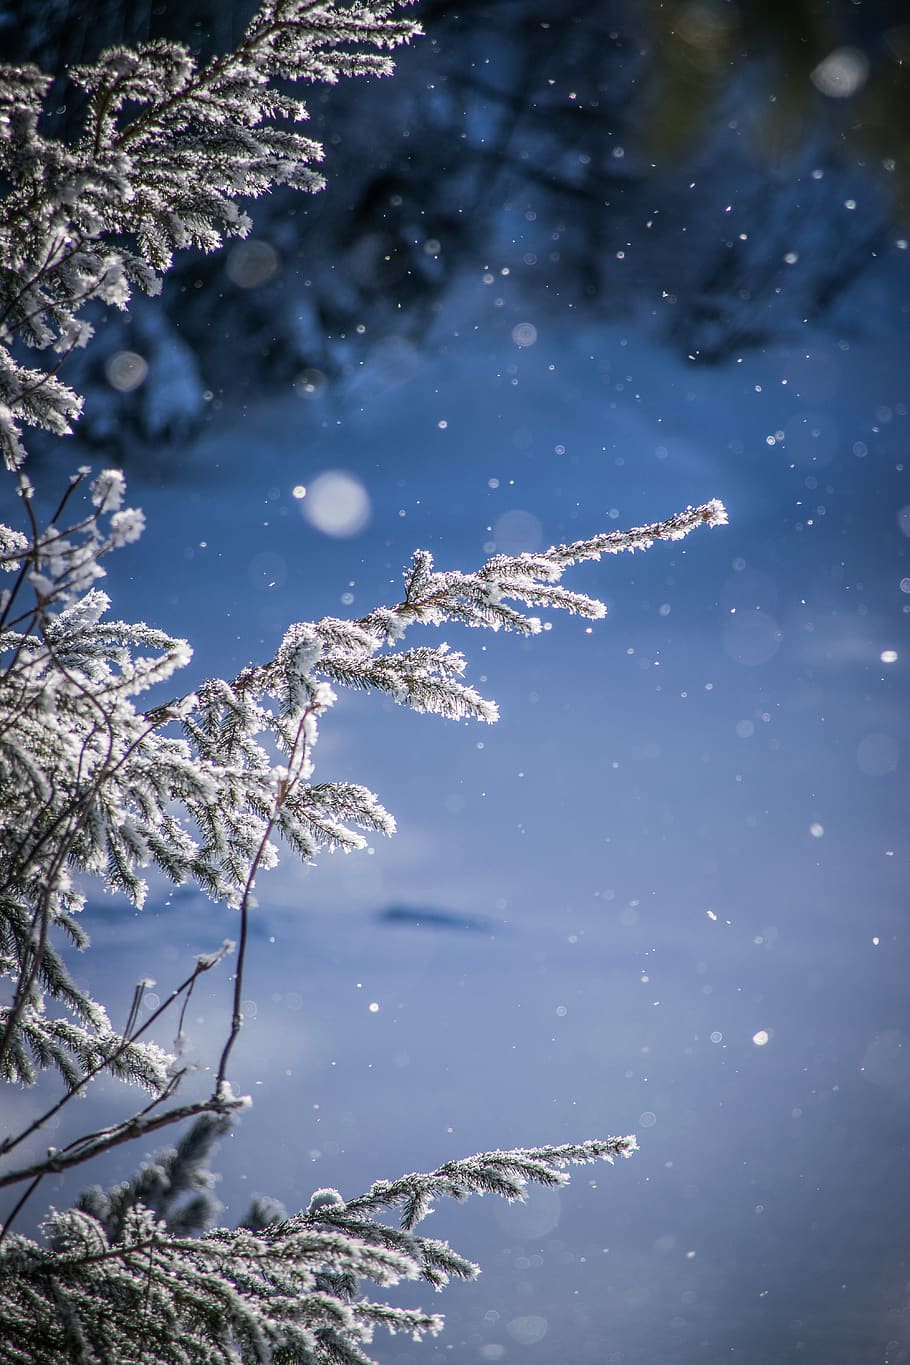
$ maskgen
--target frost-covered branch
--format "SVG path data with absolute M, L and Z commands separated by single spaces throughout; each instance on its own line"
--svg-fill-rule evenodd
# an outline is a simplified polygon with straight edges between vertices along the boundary
M 245 966 L 249 929 L 250 903 L 256 877 L 270 844 L 272 835 L 285 807 L 294 798 L 297 788 L 313 769 L 307 753 L 308 742 L 315 742 L 315 730 L 311 721 L 321 708 L 332 703 L 335 695 L 324 685 L 304 708 L 298 720 L 286 767 L 278 776 L 273 804 L 255 854 L 246 877 L 239 907 L 241 923 L 237 969 L 235 974 L 231 1026 L 220 1057 L 215 1084 L 215 1095 L 219 1093 L 226 1082 L 228 1063 L 243 1024 L 242 1004 Z
M 175 1107 L 162 1113 L 150 1112 L 161 1101 L 159 1096 L 145 1109 L 123 1121 L 84 1135 L 61 1149 L 53 1149 L 48 1156 L 27 1166 L 0 1175 L 0 1188 L 5 1188 L 43 1175 L 58 1174 L 83 1164 L 123 1144 L 143 1139 L 162 1129 L 203 1114 L 228 1114 L 249 1107 L 249 1098 L 234 1096 L 226 1086 L 221 1093 L 203 1100 Z
M 0 532 L 0 565 L 18 573 L 17 592 L 30 589 L 34 600 L 0 636 L 0 782 L 3 786 L 0 910 L 7 955 L 0 966 L 15 982 L 13 1004 L 0 1010 L 0 1069 L 26 1083 L 37 1075 L 28 1048 L 45 1064 L 53 1058 L 74 1090 L 103 1062 L 160 1092 L 166 1087 L 166 1056 L 153 1056 L 114 1034 L 99 1007 L 77 991 L 50 939 L 61 930 L 82 946 L 73 918 L 83 903 L 71 875 L 78 867 L 141 906 L 146 893 L 145 867 L 155 866 L 177 885 L 189 881 L 241 911 L 240 947 L 231 1030 L 217 1075 L 222 1082 L 240 1023 L 239 1005 L 251 895 L 257 876 L 277 862 L 280 840 L 308 861 L 324 849 L 362 849 L 369 834 L 394 832 L 394 821 L 373 793 L 356 783 L 313 782 L 317 721 L 335 702 L 334 686 L 375 689 L 418 711 L 494 721 L 497 707 L 464 680 L 466 659 L 446 644 L 400 648 L 402 635 L 416 625 L 458 624 L 535 633 L 541 624 L 527 609 L 544 605 L 596 619 L 605 610 L 600 602 L 562 587 L 563 572 L 577 562 L 682 536 L 699 526 L 723 524 L 724 508 L 716 501 L 648 526 L 599 536 L 531 555 L 495 556 L 474 573 L 434 571 L 429 554 L 418 551 L 406 572 L 404 598 L 351 623 L 331 617 L 290 627 L 271 662 L 246 669 L 232 682 L 211 678 L 192 695 L 142 712 L 133 699 L 173 675 L 190 657 L 189 645 L 147 625 L 105 620 L 109 599 L 96 585 L 104 555 L 142 530 L 141 514 L 123 510 L 123 476 L 108 470 L 91 483 L 92 509 L 63 534 L 54 526 Z M 45 993 L 75 1012 L 82 1023 L 46 1018 Z
M 195 968 L 187 978 L 170 992 L 166 998 L 137 1027 L 138 1003 L 142 993 L 151 983 L 147 980 L 141 981 L 135 992 L 133 1005 L 122 1037 L 111 1052 L 102 1051 L 94 1065 L 87 1068 L 69 1087 L 57 1101 L 34 1119 L 18 1133 L 8 1135 L 0 1141 L 0 1158 L 7 1155 L 35 1132 L 47 1125 L 75 1095 L 85 1094 L 87 1085 L 105 1070 L 116 1071 L 124 1053 L 129 1051 L 142 1035 L 150 1031 L 180 997 L 189 997 L 199 977 L 210 970 L 236 948 L 232 940 L 225 940 L 221 948 L 215 952 L 197 956 Z M 12 1178 L 5 1183 L 17 1183 Z M 54 1168 L 48 1164 L 48 1171 Z
M 181 1223 L 192 1228 L 213 1209 L 206 1158 L 221 1129 L 216 1119 L 200 1119 L 177 1150 L 157 1155 L 133 1180 L 107 1193 L 96 1187 L 83 1195 L 77 1208 L 50 1216 L 46 1225 L 47 1247 L 12 1236 L 0 1265 L 0 1342 L 9 1361 L 43 1363 L 69 1358 L 78 1342 L 84 1359 L 97 1359 L 114 1345 L 124 1361 L 141 1323 L 143 1363 L 168 1365 L 175 1359 L 201 1365 L 238 1357 L 249 1361 L 296 1360 L 318 1365 L 373 1365 L 365 1350 L 378 1326 L 419 1339 L 442 1329 L 441 1316 L 372 1300 L 360 1291 L 364 1280 L 381 1287 L 420 1277 L 440 1290 L 451 1277 L 474 1279 L 479 1268 L 442 1241 L 416 1235 L 412 1228 L 430 1213 L 432 1199 L 494 1193 L 511 1200 L 524 1199 L 529 1183 L 557 1186 L 567 1183 L 566 1164 L 629 1156 L 637 1149 L 634 1137 L 481 1154 L 427 1172 L 373 1185 L 366 1195 L 346 1201 L 333 1189 L 317 1190 L 306 1211 L 287 1219 L 276 1215 L 262 1228 L 219 1229 L 197 1238 L 181 1235 Z M 376 1215 L 401 1210 L 400 1228 L 381 1222 Z
M 449 1162 L 432 1172 L 405 1175 L 395 1182 L 377 1181 L 366 1194 L 337 1205 L 328 1199 L 319 1207 L 318 1216 L 329 1221 L 374 1214 L 383 1209 L 400 1210 L 400 1226 L 408 1232 L 432 1211 L 432 1201 L 442 1197 L 451 1197 L 461 1202 L 471 1195 L 493 1193 L 512 1201 L 525 1199 L 529 1182 L 558 1188 L 570 1181 L 564 1166 L 603 1160 L 613 1163 L 616 1156 L 629 1157 L 638 1149 L 634 1135 L 572 1144 L 481 1153 L 469 1158 Z
M 92 326 L 80 313 L 89 301 L 125 310 L 134 288 L 156 294 L 176 251 L 189 247 L 211 252 L 227 237 L 245 237 L 251 223 L 239 204 L 280 184 L 311 193 L 323 187 L 321 145 L 294 129 L 309 117 L 304 99 L 275 85 L 334 84 L 342 76 L 387 75 L 393 70 L 389 52 L 419 31 L 416 23 L 400 16 L 409 0 L 264 0 L 237 48 L 200 67 L 184 45 L 163 40 L 105 50 L 94 65 L 75 67 L 67 74 L 76 91 L 87 97 L 81 130 L 71 143 L 46 137 L 40 126 L 51 78 L 33 66 L 0 66 L 0 179 L 6 190 L 0 202 L 0 445 L 7 468 L 18 468 L 26 457 L 21 438 L 23 424 L 66 435 L 81 412 L 83 399 L 56 377 L 62 358 L 91 339 Z M 44 369 L 24 364 L 16 349 L 22 345 L 33 350 L 54 350 L 60 358 Z
M 105 554 L 142 531 L 141 515 L 123 512 L 123 476 L 107 470 L 89 485 L 92 507 L 63 533 L 54 523 L 40 529 L 26 495 L 26 528 L 0 528 L 0 565 L 16 575 L 0 640 L 0 971 L 12 985 L 12 1004 L 0 1008 L 0 1067 L 8 1078 L 31 1084 L 48 1064 L 61 1069 L 67 1089 L 39 1124 L 104 1071 L 147 1085 L 152 1097 L 140 1111 L 0 1175 L 0 1188 L 21 1188 L 14 1217 L 42 1180 L 189 1118 L 210 1126 L 245 1105 L 231 1092 L 227 1069 L 240 1031 L 245 958 L 256 880 L 277 861 L 281 842 L 308 860 L 324 849 L 354 850 L 372 833 L 393 833 L 394 821 L 372 792 L 357 784 L 313 780 L 318 724 L 335 702 L 335 686 L 375 689 L 418 711 L 495 721 L 497 708 L 464 681 L 467 660 L 444 644 L 401 647 L 402 635 L 414 626 L 454 624 L 534 633 L 542 627 L 529 610 L 545 605 L 597 619 L 603 604 L 561 586 L 564 571 L 579 561 L 672 538 L 727 519 L 716 501 L 631 532 L 597 536 L 533 555 L 495 556 L 474 573 L 435 570 L 428 554 L 418 551 L 406 571 L 403 598 L 352 623 L 329 617 L 290 626 L 272 661 L 243 670 L 235 680 L 210 679 L 190 695 L 140 711 L 136 700 L 188 662 L 190 647 L 149 626 L 107 620 L 108 599 L 97 585 Z M 55 1360 L 80 1345 L 84 1358 L 124 1357 L 141 1308 L 169 1314 L 167 1331 L 142 1321 L 143 1359 L 171 1361 L 175 1331 L 186 1335 L 185 1360 L 221 1361 L 225 1342 L 245 1360 L 291 1359 L 371 1365 L 364 1348 L 377 1324 L 418 1335 L 439 1330 L 440 1318 L 356 1297 L 363 1277 L 382 1285 L 419 1276 L 440 1288 L 452 1275 L 469 1279 L 477 1269 L 445 1244 L 413 1234 L 434 1199 L 489 1192 L 520 1199 L 528 1181 L 561 1184 L 566 1163 L 630 1155 L 634 1138 L 489 1153 L 374 1187 L 354 1201 L 322 1190 L 305 1214 L 251 1229 L 181 1239 L 143 1201 L 157 1185 L 147 1171 L 108 1205 L 100 1197 L 48 1220 L 46 1247 L 4 1230 L 0 1240 L 0 1305 L 17 1343 L 10 1360 Z M 87 943 L 76 922 L 84 896 L 74 877 L 89 875 L 141 906 L 150 865 L 178 884 L 189 881 L 240 911 L 240 933 L 231 1018 L 210 1096 L 190 1103 L 172 1103 L 184 1072 L 168 1054 L 141 1039 L 134 1007 L 123 1035 L 112 1029 L 102 1006 L 74 984 L 55 941 L 62 932 L 79 948 Z M 6 1155 L 37 1130 L 34 1122 L 5 1141 Z M 217 959 L 203 958 L 172 1000 Z M 399 1213 L 398 1229 L 379 1220 L 387 1210 Z
M 452 619 L 469 626 L 518 631 L 523 634 L 537 634 L 541 629 L 540 620 L 507 605 L 508 599 L 530 607 L 561 608 L 590 619 L 601 619 L 607 611 L 601 602 L 561 587 L 562 574 L 572 565 L 611 554 L 647 549 L 656 541 L 680 540 L 701 525 L 716 526 L 727 524 L 727 513 L 722 503 L 716 499 L 697 507 L 689 507 L 665 520 L 624 531 L 608 532 L 536 553 L 525 553 L 515 556 L 495 555 L 475 573 L 435 572 L 429 551 L 417 551 L 405 576 L 405 596 L 395 607 L 378 609 L 357 623 L 368 631 L 378 632 L 385 640 L 394 641 L 414 622 L 437 625 Z

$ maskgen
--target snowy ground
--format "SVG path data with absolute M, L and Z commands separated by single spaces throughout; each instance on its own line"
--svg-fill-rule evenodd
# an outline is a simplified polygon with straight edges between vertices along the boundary
M 109 563 L 115 612 L 188 635 L 197 651 L 186 685 L 268 654 L 291 619 L 355 613 L 393 597 L 410 549 L 427 545 L 442 565 L 473 566 L 493 547 L 515 551 L 654 519 L 715 496 L 727 503 L 731 526 L 575 572 L 572 585 L 609 601 L 606 623 L 561 620 L 535 641 L 446 635 L 473 658 L 473 678 L 503 709 L 497 727 L 452 726 L 364 696 L 345 699 L 322 727 L 317 774 L 366 781 L 398 817 L 400 834 L 371 851 L 301 869 L 289 858 L 262 885 L 249 973 L 249 1023 L 236 1055 L 236 1081 L 257 1103 L 220 1155 L 226 1218 L 240 1217 L 254 1189 L 299 1207 L 319 1184 L 353 1194 L 373 1180 L 487 1148 L 637 1131 L 642 1151 L 618 1169 L 580 1170 L 566 1193 L 537 1193 L 526 1207 L 444 1208 L 427 1228 L 483 1262 L 484 1278 L 432 1302 L 449 1320 L 437 1343 L 377 1342 L 382 1361 L 571 1361 L 573 1365 L 797 1365 L 897 1365 L 910 1360 L 905 1227 L 910 1035 L 906 989 L 908 557 L 906 278 L 892 261 L 821 330 L 716 370 L 678 361 L 630 328 L 524 317 L 504 286 L 464 286 L 425 356 L 384 345 L 344 395 L 289 396 L 248 412 L 224 408 L 197 446 L 127 475 L 150 529 Z M 168 986 L 193 955 L 232 933 L 231 914 L 176 893 L 135 916 L 109 903 L 91 911 L 96 992 L 126 1010 L 133 980 L 147 971 Z M 347 470 L 366 491 L 372 516 L 358 535 L 330 538 L 307 521 L 295 489 L 327 470 Z M 192 1032 L 201 1057 L 224 1027 L 227 973 L 198 1004 Z M 113 1179 L 130 1168 L 128 1154 L 87 1178 Z M 512 340 L 522 322 L 537 329 L 531 346 Z

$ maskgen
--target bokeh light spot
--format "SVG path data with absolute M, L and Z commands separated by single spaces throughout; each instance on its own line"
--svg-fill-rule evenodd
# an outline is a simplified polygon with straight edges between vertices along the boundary
M 493 535 L 497 552 L 509 555 L 535 551 L 541 548 L 543 541 L 543 530 L 540 520 L 532 513 L 522 509 L 510 509 L 495 520 L 493 527 Z
M 105 376 L 112 387 L 121 392 L 131 392 L 140 386 L 147 377 L 149 367 L 144 357 L 137 353 L 129 350 L 121 350 L 110 356 L 105 365 Z
M 254 239 L 239 242 L 228 253 L 225 265 L 226 272 L 232 283 L 243 289 L 252 289 L 260 287 L 274 277 L 280 267 L 280 259 L 274 247 L 268 242 Z
M 327 382 L 325 374 L 317 368 L 308 367 L 298 376 L 294 383 L 294 389 L 299 396 L 306 398 L 318 397 L 325 389 Z
M 523 1315 L 513 1318 L 507 1325 L 507 1331 L 514 1341 L 524 1346 L 534 1345 L 542 1340 L 548 1331 L 548 1320 L 540 1315 Z
M 308 485 L 306 498 L 301 503 L 301 512 L 314 528 L 328 535 L 343 538 L 357 535 L 369 522 L 371 514 L 371 502 L 366 489 L 357 477 L 345 471 L 329 470 L 321 473 Z
M 810 73 L 810 79 L 819 92 L 831 98 L 847 98 L 855 94 L 866 82 L 869 71 L 869 60 L 861 50 L 851 47 L 841 47 L 829 53 Z

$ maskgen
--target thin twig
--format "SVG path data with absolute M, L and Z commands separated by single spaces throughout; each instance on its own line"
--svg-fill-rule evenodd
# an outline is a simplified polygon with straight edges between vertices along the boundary
M 0 1145 L 0 1155 L 6 1155 L 37 1130 L 48 1123 L 62 1108 L 71 1099 L 101 1072 L 110 1068 L 135 1041 L 139 1039 L 182 994 L 189 994 L 198 978 L 220 961 L 223 953 L 204 956 L 187 979 L 172 990 L 167 999 L 160 1004 L 138 1030 L 129 1037 L 125 1036 L 119 1047 L 110 1055 L 95 1065 L 52 1106 L 13 1138 L 7 1138 Z
M 0 1188 L 5 1188 L 36 1176 L 62 1172 L 96 1157 L 124 1143 L 133 1141 L 168 1126 L 205 1113 L 228 1114 L 245 1106 L 243 1099 L 227 1098 L 221 1093 L 168 1111 L 150 1120 L 135 1116 L 109 1128 L 88 1135 L 84 1149 L 78 1151 L 56 1153 L 41 1161 L 0 1176 Z
M 239 908 L 241 923 L 238 948 L 238 960 L 234 986 L 231 1029 L 222 1052 L 217 1073 L 214 1094 L 219 1093 L 225 1081 L 228 1062 L 243 1023 L 241 1005 L 249 921 L 249 903 L 258 870 L 285 803 L 296 787 L 302 775 L 306 753 L 305 728 L 307 719 L 319 709 L 317 703 L 311 703 L 304 710 L 300 718 L 288 762 L 288 777 L 280 785 L 264 832 L 249 870 Z M 298 746 L 302 746 L 299 761 L 297 755 Z M 296 761 L 298 773 L 292 774 Z

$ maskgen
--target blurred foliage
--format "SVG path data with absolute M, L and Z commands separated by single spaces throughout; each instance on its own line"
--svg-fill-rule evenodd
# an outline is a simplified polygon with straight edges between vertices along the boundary
M 303 397 L 315 397 L 372 353 L 374 375 L 396 384 L 413 373 L 418 348 L 432 335 L 454 280 L 509 270 L 509 296 L 539 314 L 569 307 L 603 319 L 633 314 L 657 336 L 701 361 L 720 361 L 827 316 L 871 262 L 898 248 L 910 218 L 910 25 L 896 0 L 560 0 L 424 0 L 418 7 L 427 37 L 401 56 L 395 81 L 313 94 L 311 130 L 326 137 L 328 189 L 310 203 L 278 192 L 253 215 L 264 240 L 182 263 L 166 287 L 164 325 L 152 336 L 139 308 L 127 327 L 114 323 L 89 358 L 96 382 L 82 435 L 105 443 L 131 423 L 149 439 L 183 436 L 208 410 L 203 395 L 295 385 Z M 49 70 L 92 56 L 106 44 L 169 34 L 203 55 L 230 45 L 255 4 L 246 0 L 0 0 L 0 47 L 5 58 L 31 56 Z M 148 380 L 136 393 L 119 391 L 106 377 L 110 354 L 126 349 L 149 361 Z M 176 368 L 194 377 L 177 420 L 155 421 L 167 407 L 154 391 Z M 61 81 L 60 129 L 66 131 L 67 93 Z
M 840 0 L 648 0 L 642 29 L 649 47 L 652 90 L 642 124 L 642 142 L 660 159 L 688 154 L 718 111 L 739 108 L 758 151 L 773 165 L 789 159 L 827 123 L 842 140 L 844 154 L 890 176 L 896 215 L 905 222 L 910 215 L 910 29 L 906 6 L 896 0 L 858 4 Z

